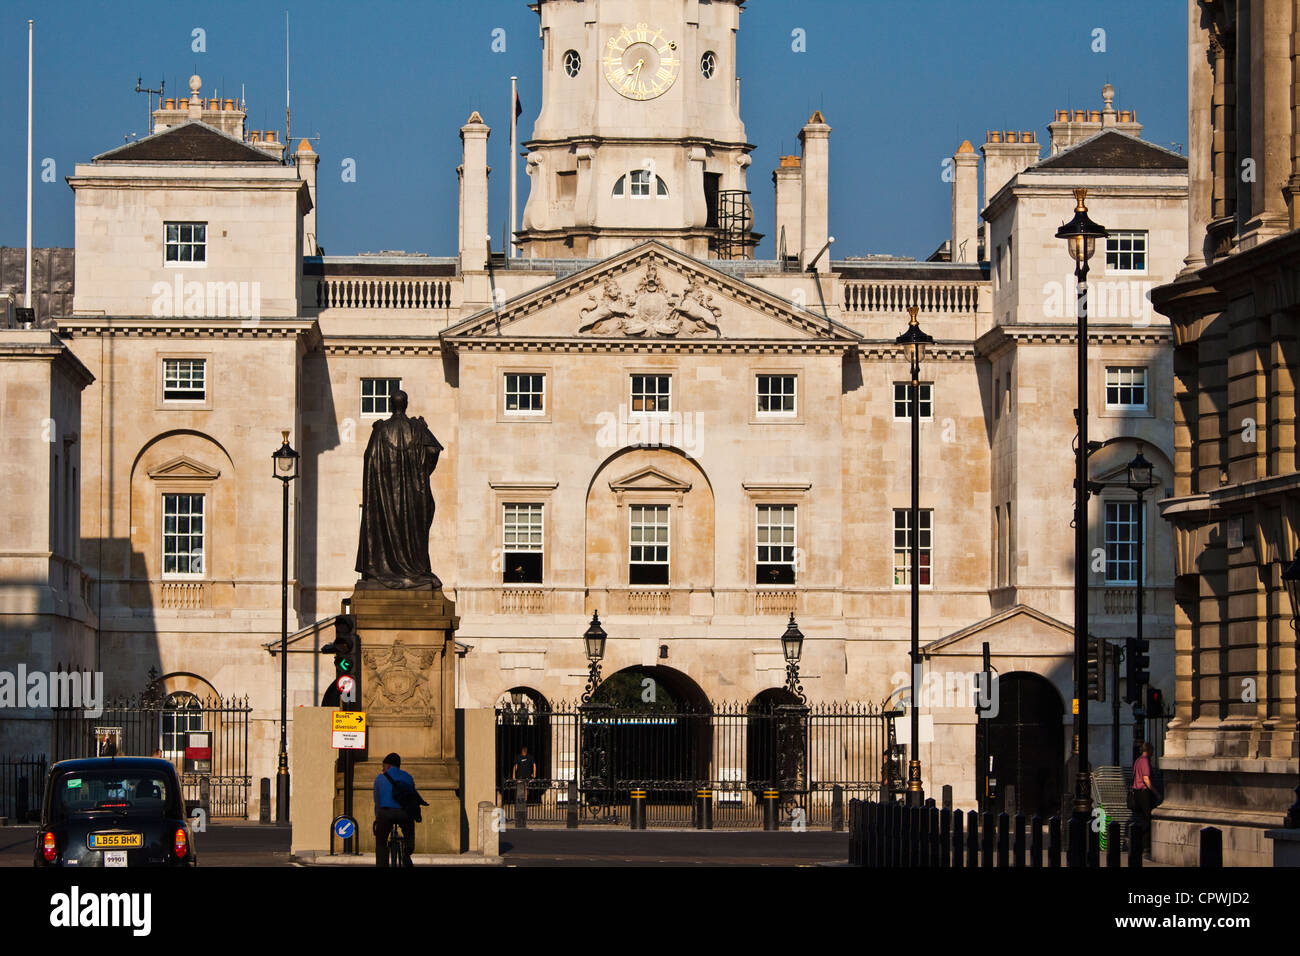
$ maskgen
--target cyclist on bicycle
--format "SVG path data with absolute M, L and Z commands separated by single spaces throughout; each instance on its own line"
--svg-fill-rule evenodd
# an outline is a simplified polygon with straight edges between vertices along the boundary
M 410 774 L 400 769 L 401 757 L 396 753 L 391 753 L 383 758 L 382 771 L 376 778 L 374 784 L 376 859 L 376 866 L 389 866 L 387 842 L 394 827 L 400 827 L 403 841 L 403 865 L 412 866 L 411 855 L 414 850 L 414 822 L 410 813 L 404 810 L 394 791 L 395 787 L 400 790 L 415 792 L 414 781 Z

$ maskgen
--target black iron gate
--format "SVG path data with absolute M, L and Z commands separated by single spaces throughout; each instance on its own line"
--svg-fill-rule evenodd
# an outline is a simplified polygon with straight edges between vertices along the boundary
M 141 696 L 107 700 L 100 715 L 92 718 L 79 708 L 54 708 L 53 735 L 53 761 L 104 755 L 114 751 L 119 755 L 142 756 L 160 755 L 176 764 L 188 808 L 201 807 L 212 817 L 247 818 L 251 781 L 248 769 L 248 719 L 252 709 L 247 698 L 200 697 L 183 691 L 162 696 L 152 685 Z M 208 744 L 206 755 L 190 746 L 195 741 Z
M 863 702 L 758 708 L 750 704 L 718 704 L 707 710 L 643 710 L 600 704 L 548 706 L 529 700 L 497 709 L 497 798 L 510 820 L 522 786 L 529 825 L 564 826 L 575 799 L 580 825 L 627 823 L 632 790 L 645 790 L 649 827 L 688 827 L 693 824 L 697 792 L 709 790 L 713 803 L 713 825 L 718 828 L 761 827 L 763 791 L 780 790 L 784 825 L 830 826 L 836 788 L 845 807 L 849 799 L 879 799 L 895 713 Z M 536 776 L 522 781 L 513 779 L 516 760 L 525 746 L 536 764 Z

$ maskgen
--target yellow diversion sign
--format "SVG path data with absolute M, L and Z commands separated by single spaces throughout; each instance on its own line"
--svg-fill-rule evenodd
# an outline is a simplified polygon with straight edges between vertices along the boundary
M 366 716 L 364 711 L 334 711 L 332 715 L 332 748 L 337 749 L 364 749 L 366 745 Z

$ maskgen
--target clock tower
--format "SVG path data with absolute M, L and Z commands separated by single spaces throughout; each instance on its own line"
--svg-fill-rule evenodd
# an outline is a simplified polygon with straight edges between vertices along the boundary
M 526 257 L 603 257 L 654 238 L 700 258 L 748 258 L 757 240 L 745 185 L 751 150 L 740 118 L 735 39 L 744 0 L 536 0 L 542 44 L 543 102 L 530 139 L 526 141 L 529 193 L 517 239 Z

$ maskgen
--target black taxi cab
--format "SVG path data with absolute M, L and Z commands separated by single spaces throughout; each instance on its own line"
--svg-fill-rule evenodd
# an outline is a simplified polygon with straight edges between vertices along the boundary
M 137 757 L 102 757 L 62 761 L 50 767 L 34 854 L 35 866 L 124 867 L 163 866 L 193 866 L 197 861 L 178 776 L 171 762 L 161 759 Z

